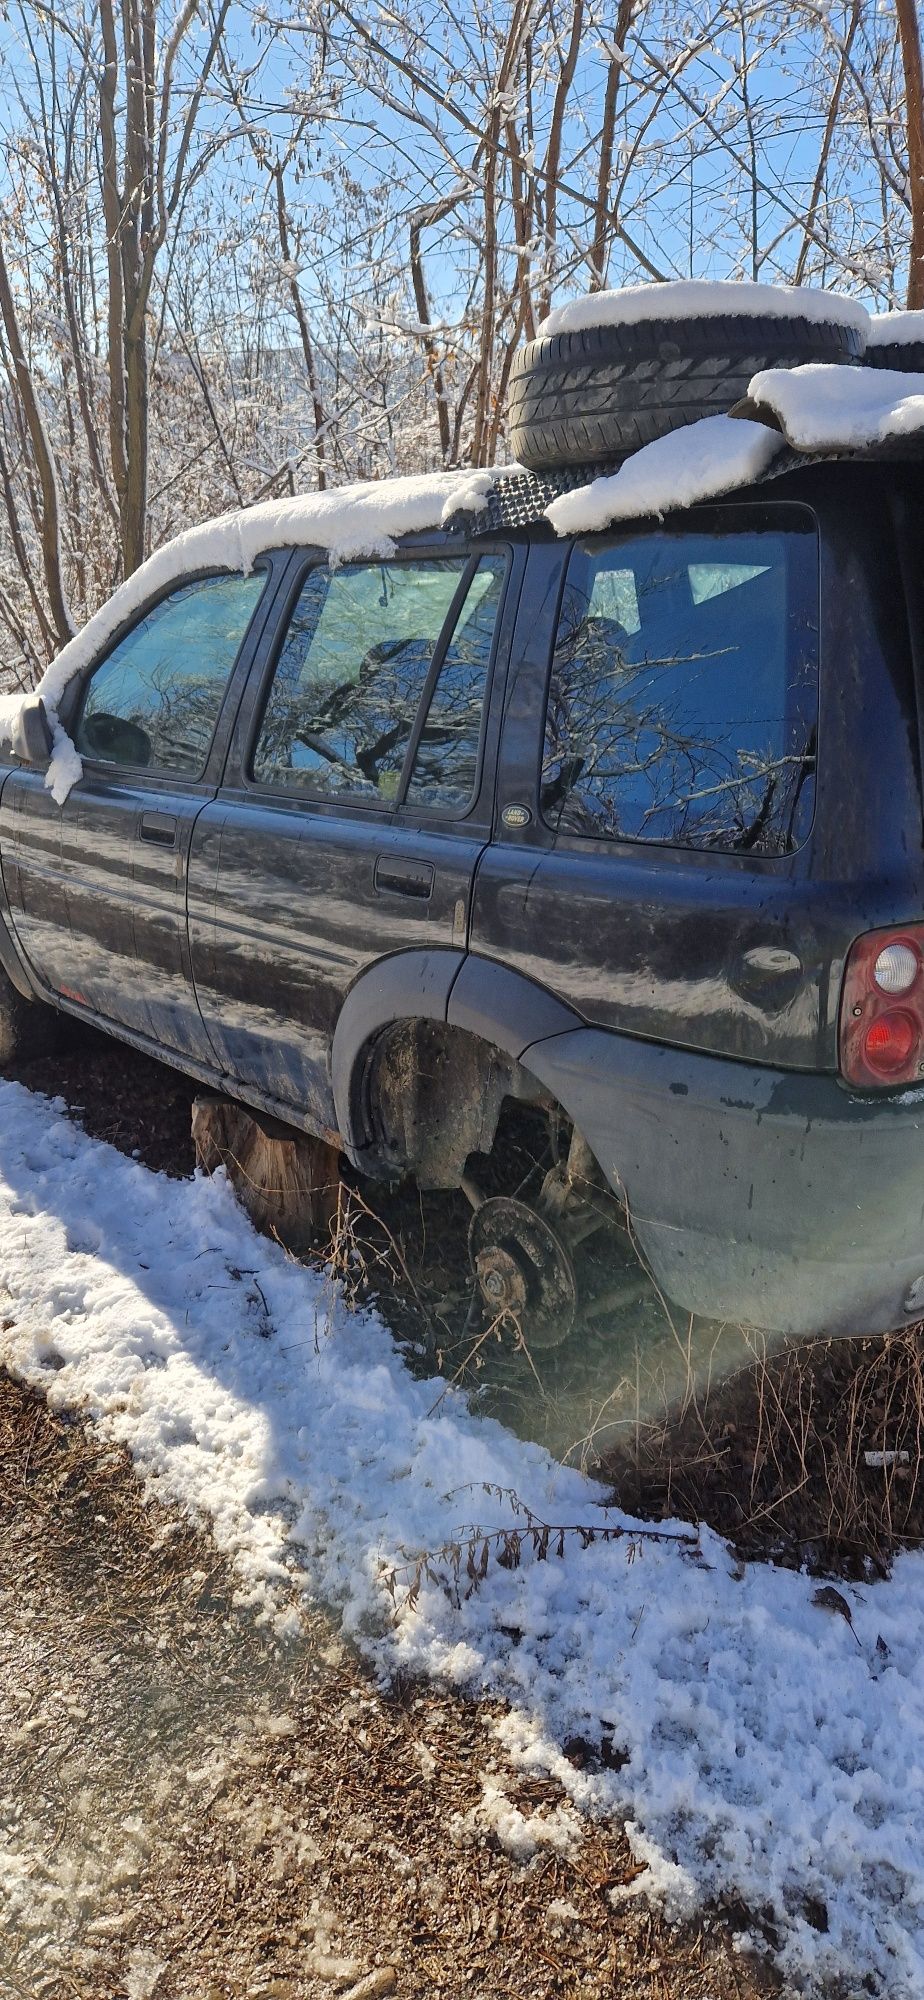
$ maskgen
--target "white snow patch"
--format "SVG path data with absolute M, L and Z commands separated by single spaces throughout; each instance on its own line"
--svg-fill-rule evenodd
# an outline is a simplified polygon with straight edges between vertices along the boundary
M 464 476 L 460 475 L 461 483 L 455 487 L 444 508 L 442 520 L 446 522 L 459 512 L 476 512 L 482 509 L 495 488 L 505 481 L 524 474 L 525 468 L 515 461 L 501 467 L 475 470 Z
M 924 1556 L 903 1554 L 891 1580 L 849 1589 L 852 1626 L 813 1605 L 814 1580 L 759 1564 L 740 1570 L 716 1535 L 675 1527 L 663 1542 L 602 1509 L 600 1488 L 470 1410 L 444 1383 L 413 1381 L 382 1324 L 347 1312 L 328 1278 L 299 1266 L 254 1233 L 222 1179 L 172 1183 L 85 1136 L 52 1103 L 0 1083 L 0 1361 L 63 1405 L 95 1417 L 104 1442 L 127 1445 L 149 1492 L 211 1521 L 216 1541 L 237 1566 L 242 1593 L 264 1608 L 278 1586 L 323 1594 L 340 1606 L 345 1626 L 378 1663 L 433 1674 L 506 1705 L 497 1739 L 516 1767 L 555 1775 L 569 1794 L 552 1840 L 569 1838 L 573 1812 L 624 1814 L 643 1873 L 637 1887 L 682 1911 L 709 1899 L 737 1898 L 777 1926 L 783 1980 L 816 1991 L 827 1981 L 919 2000 L 924 1981 Z M 515 1493 L 547 1522 L 625 1525 L 625 1540 L 565 1538 L 565 1555 L 536 1560 L 526 1539 L 519 1569 L 490 1564 L 483 1582 L 455 1591 L 450 1556 L 438 1557 L 412 1597 L 399 1585 L 394 1613 L 381 1574 L 394 1564 L 411 1579 L 420 1554 L 465 1541 L 471 1529 L 523 1523 Z M 34 1891 L 31 1860 L 0 1848 L 0 1888 L 20 1903 Z M 622 1752 L 624 1766 L 573 1768 L 561 1748 L 572 1736 Z M 525 1839 L 497 1789 L 479 1812 Z
M 45 702 L 54 733 L 54 750 L 44 782 L 60 805 L 83 772 L 79 755 L 58 721 L 58 706 L 70 680 L 93 662 L 149 600 L 189 575 L 205 571 L 251 571 L 257 557 L 276 547 L 315 546 L 327 552 L 332 565 L 364 557 L 388 558 L 395 553 L 395 537 L 436 527 L 451 517 L 457 505 L 470 510 L 482 505 L 499 473 L 462 471 L 355 483 L 323 493 L 266 502 L 248 509 L 233 511 L 187 530 L 153 553 L 64 647 L 46 669 L 36 691 Z M 0 745 L 8 744 L 25 695 L 18 694 L 0 699 Z
M 924 342 L 924 311 L 912 311 L 891 312 L 870 317 L 867 338 L 867 347 L 877 347 L 894 344 L 906 344 Z
M 707 417 L 651 442 L 627 459 L 615 474 L 605 475 L 552 501 L 545 513 L 558 535 L 582 534 L 604 529 L 615 521 L 655 516 L 711 498 L 750 483 L 764 470 L 784 443 L 779 433 L 762 424 L 719 414 Z
M 53 742 L 52 753 L 45 776 L 45 785 L 58 805 L 63 805 L 72 787 L 83 775 L 82 759 L 75 745 L 52 710 L 49 715 L 52 721 Z M 0 731 L 3 725 L 2 716 L 0 712 Z
M 162 1976 L 167 1969 L 167 1961 L 159 1958 L 145 1946 L 136 1946 L 131 1949 L 123 1986 L 128 2000 L 152 2000 L 160 1983 Z
M 780 424 L 787 442 L 798 450 L 811 451 L 863 449 L 924 431 L 924 375 L 885 369 L 852 368 L 829 364 L 809 364 L 792 369 L 770 369 L 757 373 L 749 383 L 748 400 L 770 411 Z
M 537 328 L 539 338 L 610 325 L 634 325 L 667 319 L 671 321 L 721 316 L 791 318 L 850 327 L 865 335 L 869 324 L 869 315 L 860 302 L 816 288 L 776 286 L 751 282 L 678 280 L 652 283 L 586 294 L 553 309 Z
M 521 1863 L 529 1862 L 543 1849 L 550 1849 L 561 1854 L 573 1854 L 580 1844 L 583 1830 L 579 1817 L 572 1808 L 557 1806 L 547 1813 L 524 1813 L 510 1798 L 502 1783 L 491 1775 L 482 1775 L 482 1798 L 466 1815 L 454 1815 L 449 1828 L 452 1839 L 461 1842 L 493 1834 L 504 1851 Z
M 583 1921 L 580 1911 L 571 1903 L 565 1900 L 556 1898 L 551 1900 L 546 1907 L 546 1918 L 553 1923 L 579 1923 Z

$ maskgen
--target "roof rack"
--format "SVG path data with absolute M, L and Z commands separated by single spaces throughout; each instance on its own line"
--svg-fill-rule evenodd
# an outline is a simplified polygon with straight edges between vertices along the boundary
M 461 509 L 448 521 L 448 527 L 478 535 L 537 525 L 549 526 L 545 511 L 555 498 L 617 472 L 632 454 L 628 452 L 610 462 L 590 465 L 569 465 L 542 471 L 518 471 L 500 477 L 477 512 Z M 852 450 L 843 449 L 807 452 L 785 445 L 765 469 L 745 487 L 736 488 L 727 495 L 716 495 L 717 502 L 767 484 L 792 472 L 822 464 L 911 462 L 924 460 L 924 434 L 919 433 L 904 439 L 893 439 L 882 445 Z

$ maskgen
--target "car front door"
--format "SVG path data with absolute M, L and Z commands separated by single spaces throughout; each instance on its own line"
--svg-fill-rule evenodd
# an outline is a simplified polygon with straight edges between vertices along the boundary
M 0 823 L 5 885 L 18 938 L 42 985 L 70 1004 L 186 1059 L 209 1064 L 213 1054 L 199 1014 L 191 975 L 186 918 L 186 867 L 195 817 L 216 788 L 223 751 L 271 591 L 271 561 L 249 576 L 216 574 L 186 580 L 146 607 L 73 690 L 64 713 L 83 761 L 83 775 L 60 807 L 45 790 L 41 771 L 17 770 L 4 786 Z
M 320 1127 L 334 1124 L 329 1065 L 331 1041 L 344 996 L 365 968 L 389 954 L 412 947 L 465 946 L 473 877 L 490 825 L 500 673 L 521 574 L 522 550 L 493 544 L 468 553 L 454 540 L 429 541 L 384 560 L 331 566 L 322 556 L 293 557 L 284 610 L 263 676 L 255 675 L 238 717 L 224 785 L 195 823 L 190 868 L 190 937 L 199 1005 L 225 1070 L 245 1088 Z

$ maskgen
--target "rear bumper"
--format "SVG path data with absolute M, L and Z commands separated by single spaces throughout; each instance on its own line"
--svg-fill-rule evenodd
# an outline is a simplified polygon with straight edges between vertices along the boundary
M 665 1047 L 588 1027 L 532 1044 L 521 1060 L 559 1101 L 581 1129 L 613 1187 L 625 1195 L 635 1235 L 658 1283 L 673 1300 L 689 1311 L 793 1335 L 879 1333 L 924 1316 L 924 1085 L 882 1100 L 852 1095 L 832 1076 L 786 1073 Z

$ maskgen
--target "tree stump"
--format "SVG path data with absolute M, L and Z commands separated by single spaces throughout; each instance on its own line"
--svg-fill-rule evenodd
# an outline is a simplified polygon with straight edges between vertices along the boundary
M 275 1236 L 296 1255 L 327 1242 L 338 1207 L 340 1184 L 340 1154 L 333 1144 L 293 1130 L 280 1122 L 225 1097 L 203 1093 L 195 1098 L 192 1109 L 192 1132 L 198 1164 L 209 1174 L 222 1165 L 257 1228 Z

